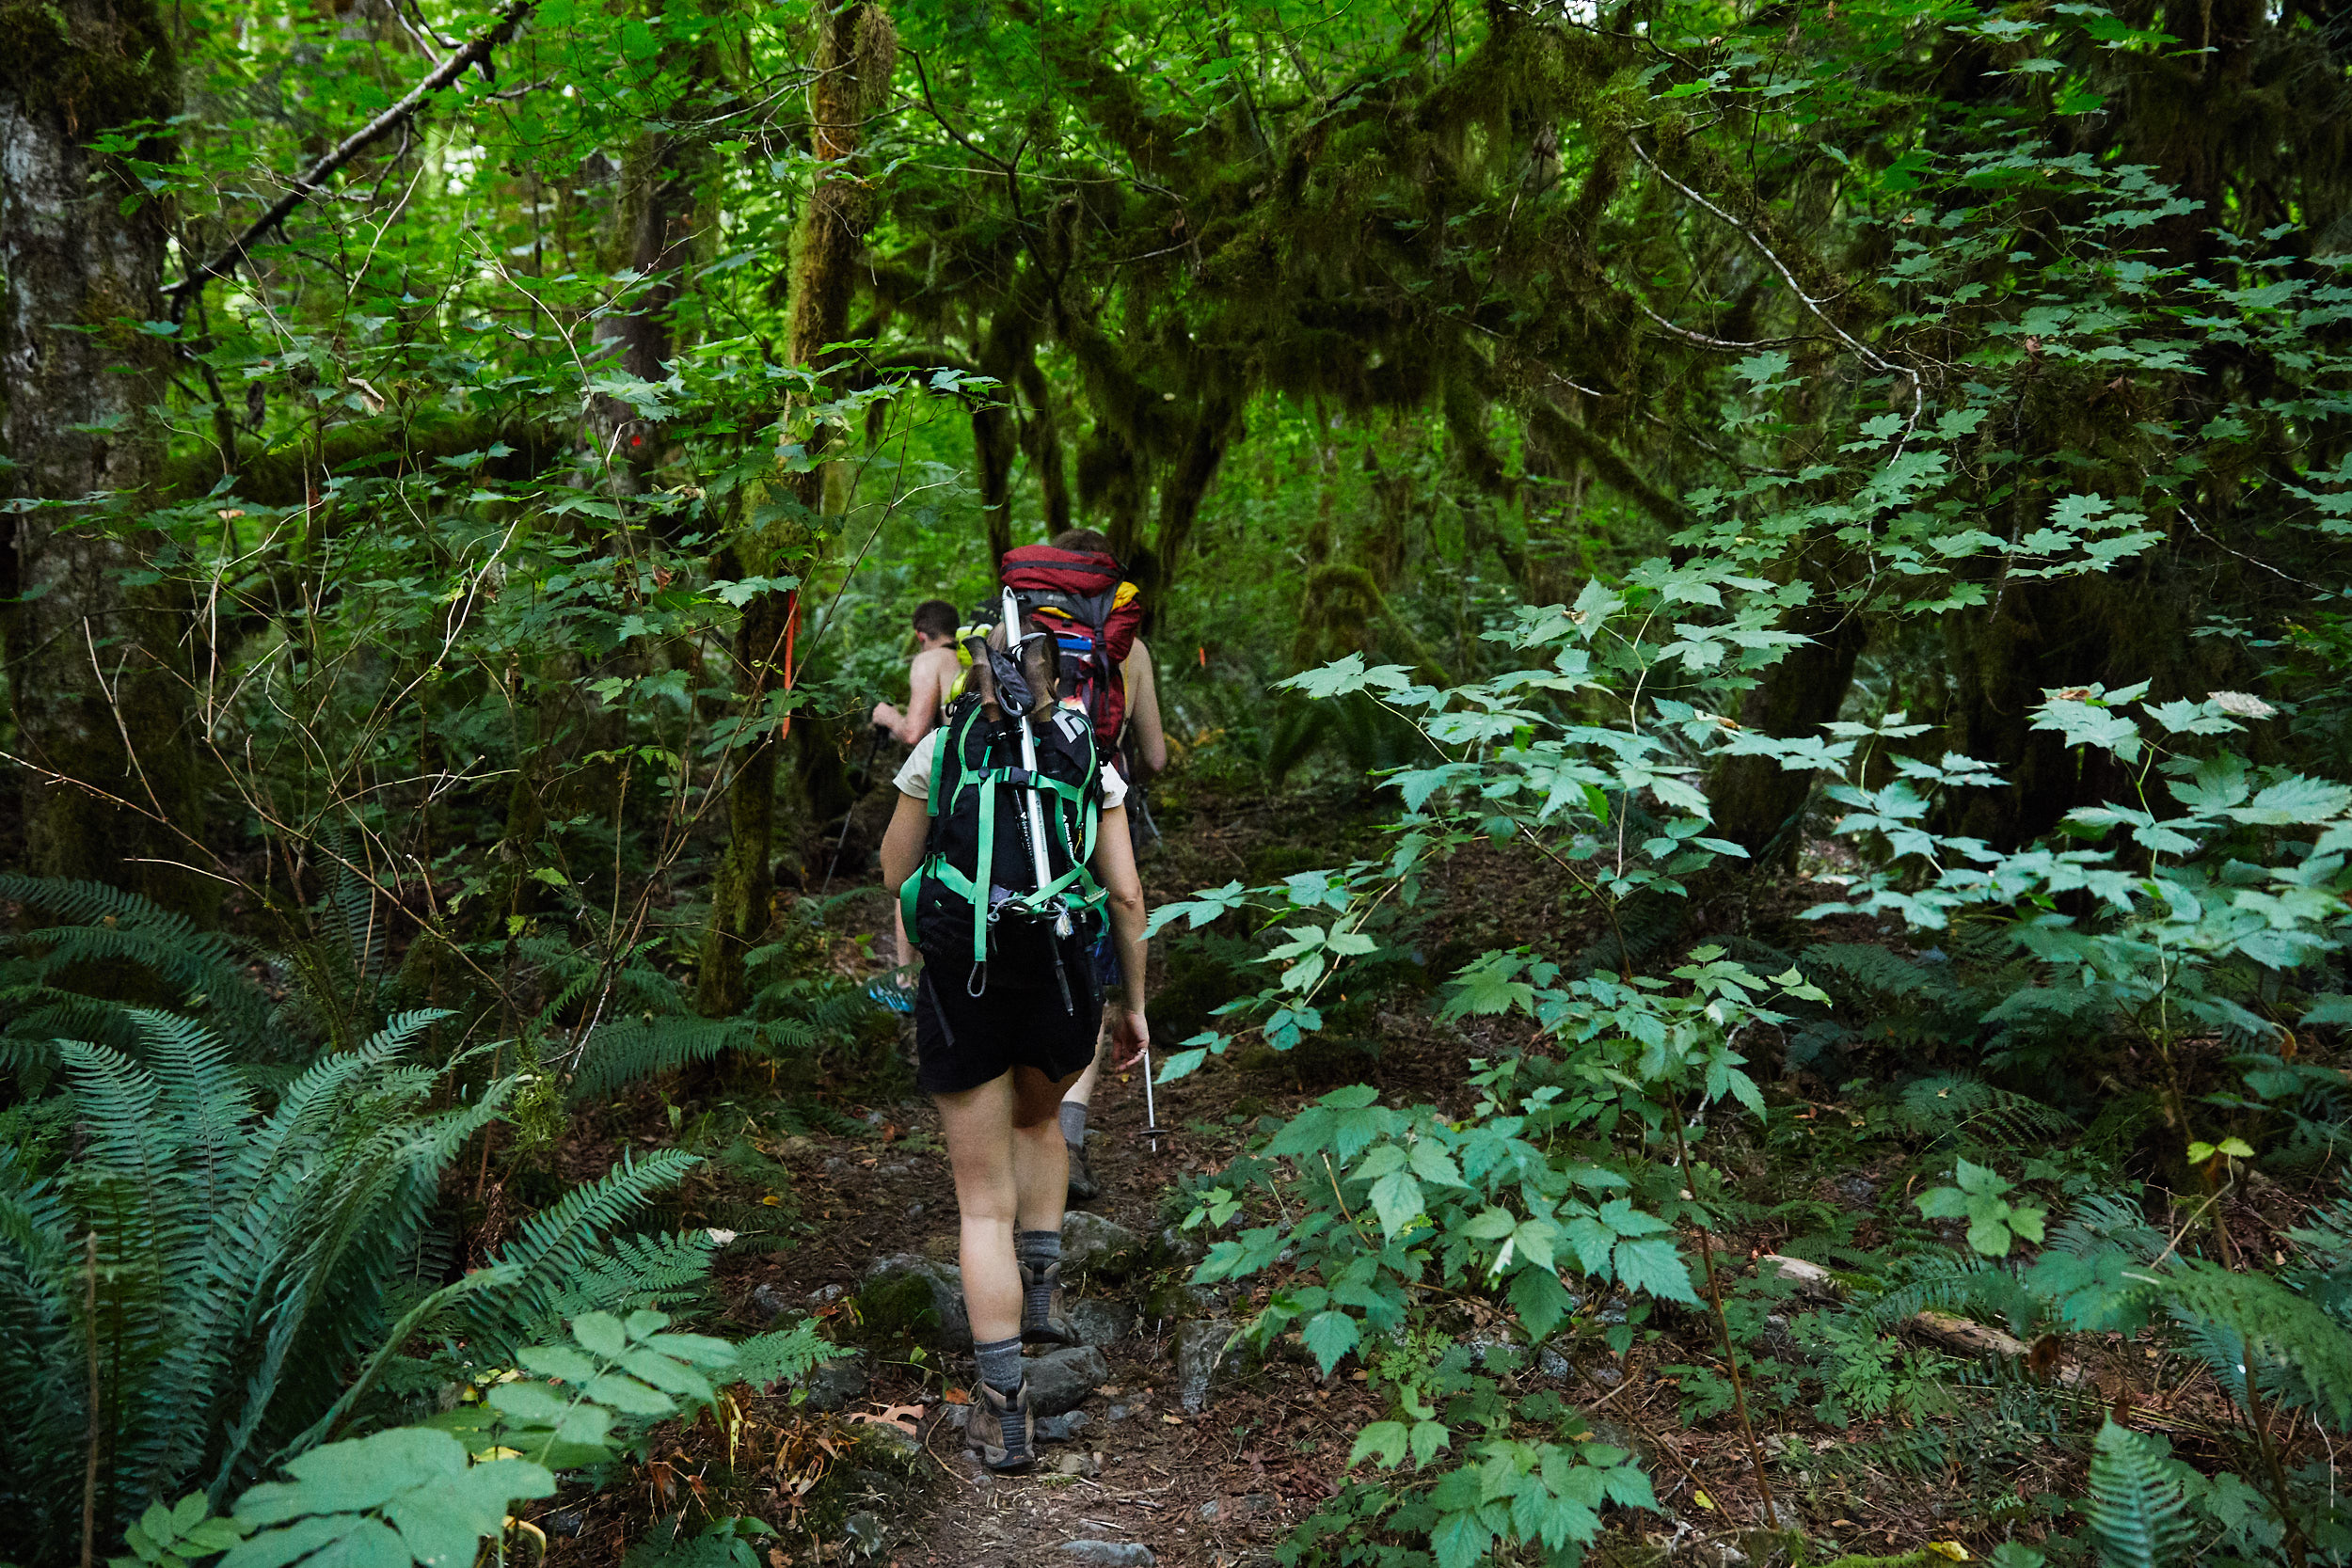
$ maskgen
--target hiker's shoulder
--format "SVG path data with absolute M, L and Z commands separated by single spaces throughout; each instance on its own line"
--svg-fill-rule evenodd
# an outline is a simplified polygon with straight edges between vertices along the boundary
M 929 798 L 930 782 L 941 729 L 934 727 L 917 739 L 894 775 L 893 783 L 899 792 L 920 800 Z

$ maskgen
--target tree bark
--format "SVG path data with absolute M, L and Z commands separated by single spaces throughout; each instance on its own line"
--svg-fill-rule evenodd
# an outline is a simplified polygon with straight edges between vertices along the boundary
M 1198 514 L 1240 421 L 1239 409 L 1218 399 L 1201 408 L 1176 459 L 1161 479 L 1155 546 L 1156 560 L 1140 587 L 1154 599 L 1164 597 L 1178 574 Z
M 686 293 L 684 272 L 707 255 L 707 189 L 716 170 L 707 136 L 673 128 L 675 122 L 712 119 L 727 91 L 726 64 L 713 32 L 687 51 L 668 50 L 664 64 L 686 74 L 688 86 L 680 97 L 661 108 L 662 121 L 647 126 L 624 153 L 616 182 L 612 227 L 606 246 L 608 266 L 654 279 L 640 288 L 629 309 L 599 317 L 594 333 L 599 349 L 627 375 L 646 382 L 662 382 L 678 347 L 675 309 Z M 659 460 L 660 428 L 623 400 L 602 398 L 595 410 L 608 462 L 635 482 Z
M 6 0 L 0 7 L 0 262 L 7 274 L 6 321 L 0 321 L 1 447 L 15 466 L 6 482 L 17 503 L 0 522 L 0 623 L 24 772 L 24 864 L 39 875 L 95 879 L 129 888 L 200 919 L 213 906 L 209 880 L 158 861 L 188 862 L 203 825 L 178 614 L 163 593 L 126 585 L 163 543 L 140 519 L 162 475 L 164 446 L 151 413 L 167 385 L 162 340 L 139 334 L 135 324 L 161 318 L 167 229 L 157 202 L 88 144 L 109 132 L 167 119 L 178 110 L 177 59 L 170 29 L 151 0 Z M 146 157 L 168 155 L 160 141 L 140 150 Z
M 1741 726 L 1779 739 L 1818 734 L 1821 725 L 1836 718 L 1868 634 L 1865 619 L 1829 603 L 1791 618 L 1788 628 L 1812 639 L 1791 649 L 1748 693 L 1740 717 Z M 1799 818 L 1813 784 L 1810 773 L 1784 769 L 1774 758 L 1743 754 L 1722 759 L 1708 790 L 1717 834 L 1741 846 L 1753 857 L 1752 867 L 1792 863 L 1800 844 Z
M 897 47 L 887 12 L 866 0 L 850 0 L 820 17 L 812 106 L 818 171 L 796 234 L 790 357 L 830 377 L 843 358 L 827 348 L 844 338 L 870 209 L 857 165 L 864 120 L 886 96 Z M 751 999 L 743 955 L 765 936 L 771 920 L 779 728 L 748 733 L 736 748 L 728 795 L 729 841 L 717 867 L 697 977 L 697 1006 L 708 1017 L 739 1012 Z M 753 522 L 735 546 L 742 570 L 773 577 L 805 564 L 823 537 L 824 465 L 814 463 L 780 477 L 781 518 L 773 526 L 756 520 L 767 508 L 754 505 Z M 770 705 L 771 695 L 788 681 L 793 595 L 770 590 L 748 602 L 734 644 L 741 692 L 739 720 L 750 730 Z M 821 430 L 811 436 L 810 452 L 820 451 Z
M 2049 691 L 2101 682 L 2114 687 L 2152 679 L 2153 699 L 2203 695 L 2203 684 L 2193 679 L 2195 588 L 2153 561 L 2122 563 L 2108 573 L 2049 581 L 2009 584 L 1992 605 L 1946 616 L 1942 625 L 1947 698 L 1942 725 L 1954 750 L 1994 766 L 2006 786 L 1955 792 L 1937 820 L 1942 830 L 1983 839 L 1996 849 L 2016 849 L 2050 832 L 2075 806 L 2133 800 L 2133 770 L 2096 748 L 2069 748 L 2060 733 L 2032 728 L 2034 711 Z
M 1011 482 L 1017 448 L 1011 410 L 1005 403 L 976 408 L 971 417 L 976 460 L 976 474 L 990 560 L 999 560 L 1012 546 Z M 1009 388 L 1002 395 L 1009 399 Z
M 1031 355 L 1021 366 L 1018 386 L 1033 412 L 1018 425 L 1022 449 L 1040 487 L 1043 532 L 1048 539 L 1070 528 L 1072 521 L 1071 495 L 1059 430 L 1049 384 Z

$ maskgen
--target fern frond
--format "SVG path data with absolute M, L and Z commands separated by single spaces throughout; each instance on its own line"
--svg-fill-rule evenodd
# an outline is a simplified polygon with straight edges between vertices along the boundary
M 9 1396 L 0 1402 L 0 1451 L 14 1462 L 0 1465 L 0 1503 L 14 1504 L 17 1485 L 37 1483 L 24 1465 L 41 1456 L 70 1455 L 87 1433 L 87 1382 L 79 1365 L 86 1340 L 76 1330 L 71 1283 L 83 1259 L 75 1218 L 56 1183 L 35 1178 L 11 1149 L 0 1148 L 0 1386 Z
M 0 1066 L 17 1069 L 36 1062 L 54 1067 L 57 1059 L 56 1046 L 60 1039 L 78 1039 L 128 1052 L 135 1049 L 136 1039 L 126 1009 L 120 1003 L 88 997 L 40 982 L 0 989 L 0 1012 L 8 1018 L 4 1037 L 0 1036 Z
M 764 1389 L 780 1382 L 797 1381 L 817 1365 L 831 1358 L 837 1348 L 822 1338 L 817 1319 L 804 1319 L 789 1329 L 773 1331 L 737 1342 L 737 1361 L 727 1374 L 731 1381 Z
M 742 1560 L 741 1543 L 731 1536 L 715 1532 L 702 1535 L 688 1534 L 687 1514 L 682 1512 L 675 1517 L 660 1521 L 622 1557 L 621 1568 L 739 1568 Z
M 2352 1327 L 2352 1198 L 2339 1198 L 2336 1202 L 2308 1213 L 2305 1225 L 2286 1233 L 2297 1244 L 2298 1255 L 2294 1264 L 2280 1275 L 2283 1281 L 2340 1323 Z
M 624 1020 L 594 1029 L 585 1043 L 568 1092 L 575 1101 L 608 1096 L 624 1085 L 694 1062 L 709 1060 L 726 1049 L 746 1044 L 753 1038 L 756 1025 L 742 1018 L 710 1019 L 675 1016 Z
M 1677 942 L 1690 915 L 1689 900 L 1656 890 L 1645 890 L 1625 900 L 1617 909 L 1616 928 L 1596 939 L 1570 959 L 1567 968 L 1573 974 L 1587 975 L 1604 971 L 1630 971 L 1645 968 Z
M 206 1212 L 225 1196 L 218 1188 L 241 1130 L 254 1111 L 250 1092 L 230 1068 L 229 1048 L 217 1035 L 188 1019 L 140 1007 L 130 1014 L 161 1094 L 158 1111 L 172 1121 L 182 1160 L 196 1187 L 191 1198 Z
M 352 871 L 338 836 L 329 846 L 337 852 L 328 863 L 319 926 L 340 948 L 361 991 L 372 990 L 384 974 L 389 945 L 387 911 L 379 911 L 377 892 Z
M 754 998 L 754 1012 L 775 1043 L 792 1047 L 814 1045 L 821 1037 L 849 1036 L 880 1009 L 864 987 L 834 977 L 802 977 L 782 981 L 764 988 Z
M 183 1018 L 133 1010 L 134 1051 L 68 1040 L 56 1050 L 81 1145 L 63 1180 L 41 1182 L 17 1148 L 0 1146 L 0 1515 L 11 1539 L 68 1540 L 78 1530 L 79 1491 L 52 1484 L 85 1463 L 88 1437 L 88 1291 L 95 1287 L 109 1477 L 100 1530 L 113 1540 L 147 1502 L 205 1487 L 216 1502 L 256 1476 L 265 1456 L 319 1421 L 346 1393 L 352 1368 L 383 1366 L 389 1338 L 447 1276 L 447 1244 L 428 1234 L 444 1172 L 463 1144 L 501 1110 L 515 1084 L 502 1079 L 450 1112 L 425 1109 L 440 1072 L 405 1061 L 404 1053 L 437 1014 L 404 1014 L 359 1046 L 324 1057 L 292 1080 L 265 1117 L 218 1033 Z M 585 1255 L 685 1163 L 676 1155 L 600 1183 L 532 1227 L 535 1308 L 570 1279 Z M 462 1292 L 485 1303 L 505 1290 L 502 1278 Z M 675 1272 L 648 1271 L 667 1290 Z
M 826 1134 L 851 1137 L 863 1136 L 871 1131 L 867 1125 L 834 1105 L 815 1100 L 803 1100 L 785 1103 L 774 1112 L 775 1125 L 781 1132 L 804 1135 Z
M 2352 1423 L 2352 1333 L 2314 1304 L 2265 1275 L 2236 1273 L 2204 1261 L 2189 1260 L 2159 1282 L 2169 1306 L 2185 1318 L 2216 1326 L 2243 1342 L 2246 1364 L 2273 1362 L 2290 1375 L 2296 1403 L 2310 1403 L 2331 1414 L 2339 1429 Z M 2233 1386 L 2243 1394 L 2242 1376 Z
M 2286 1235 L 2317 1256 L 2317 1259 L 2328 1266 L 2352 1265 L 2352 1197 L 2343 1197 L 2323 1208 L 2315 1209 L 2306 1215 L 2306 1225 L 2289 1230 Z
M 2081 1199 L 2049 1233 L 2046 1249 L 2086 1259 L 2111 1247 L 2137 1259 L 2153 1260 L 2164 1253 L 2169 1242 L 2162 1232 L 2150 1224 L 2136 1203 L 2109 1195 L 2096 1195 Z
M 2004 1089 L 1967 1074 L 1939 1074 L 1915 1081 L 1904 1087 L 1898 1105 L 1898 1117 L 1910 1132 L 1930 1140 L 1931 1148 L 1949 1141 L 2013 1146 L 2049 1141 L 2075 1129 L 2074 1118 L 2028 1096 Z
M 1910 1266 L 1910 1278 L 1883 1291 L 1867 1304 L 1869 1316 L 1889 1329 L 1927 1309 L 1974 1307 L 1994 1312 L 2015 1323 L 2031 1323 L 2038 1314 L 2038 1307 L 2013 1272 L 1999 1260 L 1939 1250 L 1922 1257 Z
M 2098 1435 L 2090 1470 L 2089 1493 L 2082 1510 L 2107 1568 L 2173 1568 L 2187 1561 L 2192 1534 L 2181 1484 L 2171 1473 L 2173 1464 L 2168 1449 L 2158 1438 L 2121 1427 L 2108 1419 Z
M 471 1299 L 462 1305 L 460 1316 L 495 1356 L 508 1356 L 561 1316 L 562 1298 L 603 1240 L 644 1209 L 657 1194 L 676 1184 L 700 1160 L 677 1150 L 658 1150 L 638 1161 L 614 1166 L 596 1180 L 574 1188 L 551 1207 L 525 1222 L 520 1234 L 499 1250 L 492 1263 L 519 1265 L 523 1271 L 516 1285 L 493 1297 Z
M 2253 1367 L 2261 1394 L 2276 1402 L 2309 1403 L 2299 1380 L 2292 1378 L 2287 1370 L 2275 1364 L 2257 1364 L 2244 1338 L 2233 1330 L 2202 1319 L 2182 1318 L 2179 1323 L 2187 1353 L 2206 1367 L 2226 1395 L 2242 1408 L 2246 1402 L 2246 1379 L 2249 1366 Z
M 1873 943 L 1821 943 L 1806 947 L 1795 961 L 1807 979 L 1840 995 L 1855 994 L 1881 1002 L 1925 998 L 1934 990 L 1929 974 L 1919 963 Z
M 605 958 L 559 937 L 542 934 L 523 938 L 517 945 L 520 958 L 560 982 L 538 1010 L 537 1022 L 543 1031 L 553 1032 L 596 990 L 609 989 L 609 1007 L 624 1012 L 681 1013 L 686 1000 L 675 980 L 651 961 L 659 943 L 650 940 L 622 953 L 616 961 L 607 962 Z
M 640 1307 L 669 1308 L 695 1299 L 707 1287 L 718 1243 L 706 1229 L 679 1233 L 616 1237 L 602 1249 L 585 1254 L 577 1273 L 557 1292 L 554 1316 L 566 1320 L 598 1309 L 623 1314 Z
M 128 963 L 147 970 L 219 1022 L 224 1033 L 257 1045 L 268 1039 L 269 999 L 246 971 L 243 955 L 220 933 L 199 929 L 187 919 L 138 895 L 98 882 L 0 875 L 0 898 L 72 921 L 70 926 L 8 934 L 0 943 L 14 951 L 31 953 L 37 977 L 44 982 L 63 969 L 88 963 Z

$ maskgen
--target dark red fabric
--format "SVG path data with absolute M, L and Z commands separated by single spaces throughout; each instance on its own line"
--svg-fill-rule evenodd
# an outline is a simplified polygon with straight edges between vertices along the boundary
M 1049 546 L 1027 546 L 1009 550 L 1000 561 L 1000 578 L 1004 585 L 1018 591 L 1032 588 L 1086 595 L 1115 592 L 1121 577 L 1118 561 L 1108 553 L 1063 551 Z
M 1048 546 L 1029 546 L 1008 551 L 1000 563 L 1000 581 L 1013 592 L 1031 631 L 1049 631 L 1073 640 L 1082 638 L 1091 645 L 1073 658 L 1070 648 L 1062 650 L 1065 683 L 1085 705 L 1092 720 L 1101 751 L 1108 756 L 1124 723 L 1126 697 L 1122 663 L 1132 648 L 1143 615 L 1139 596 L 1131 596 L 1124 607 L 1114 604 L 1121 579 L 1119 562 L 1107 553 L 1062 551 Z

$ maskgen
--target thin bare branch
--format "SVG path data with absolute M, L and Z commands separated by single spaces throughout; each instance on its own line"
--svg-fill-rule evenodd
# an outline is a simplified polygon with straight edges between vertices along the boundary
M 507 42 L 535 7 L 536 0 L 510 0 L 487 29 L 464 44 L 394 104 L 335 147 L 296 178 L 290 189 L 220 251 L 166 292 L 172 298 L 172 319 L 177 323 L 205 283 L 230 275 L 249 255 L 249 248 L 280 224 L 299 206 L 320 193 L 334 173 L 375 142 L 405 125 L 431 96 L 477 65 L 485 66 L 496 49 Z

